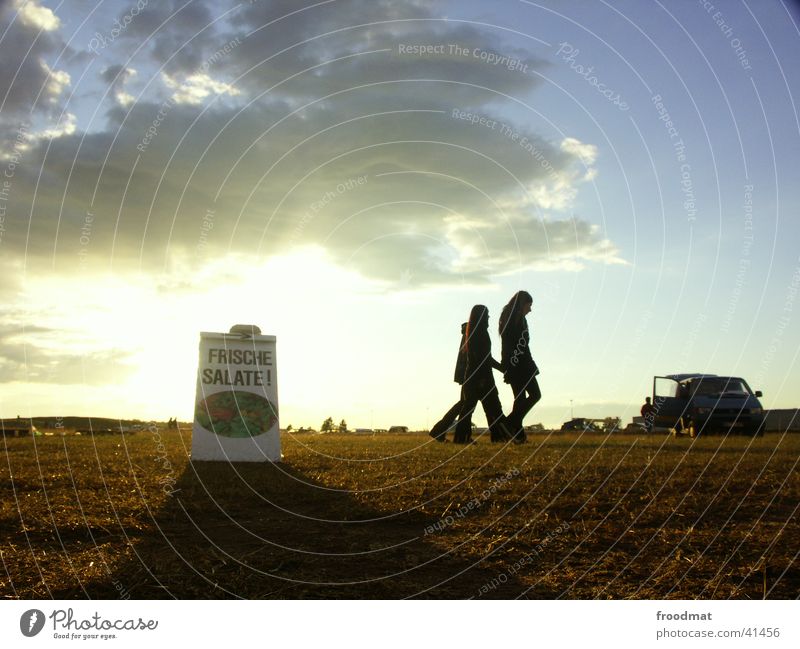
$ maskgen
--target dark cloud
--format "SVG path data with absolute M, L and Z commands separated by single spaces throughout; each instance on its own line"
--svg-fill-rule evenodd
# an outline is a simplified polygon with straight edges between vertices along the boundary
M 460 23 L 436 20 L 435 5 L 412 2 L 355 3 L 344 0 L 302 11 L 292 2 L 262 2 L 246 5 L 196 39 L 198 52 L 184 67 L 176 67 L 172 90 L 153 79 L 154 84 L 175 94 L 167 102 L 142 101 L 130 106 L 123 86 L 133 73 L 129 65 L 114 63 L 100 73 L 119 103 L 108 111 L 107 129 L 90 133 L 77 132 L 34 145 L 17 174 L 3 244 L 10 250 L 23 251 L 66 273 L 101 268 L 167 267 L 176 258 L 189 269 L 230 253 L 262 258 L 313 244 L 339 263 L 371 278 L 417 285 L 487 281 L 492 276 L 551 261 L 574 259 L 616 260 L 616 250 L 586 220 L 557 218 L 557 210 L 569 204 L 593 161 L 592 148 L 574 140 L 552 141 L 523 124 L 504 123 L 497 109 L 535 90 L 538 61 L 532 53 L 507 47 L 496 33 Z M 201 2 L 189 13 L 176 2 L 147 7 L 124 31 L 124 38 L 170 37 L 174 51 L 212 19 Z M 422 56 L 405 52 L 405 45 L 432 45 L 440 52 Z M 488 55 L 517 62 L 519 70 L 491 63 Z M 311 65 L 322 66 L 281 84 L 293 71 Z M 309 40 L 283 54 L 265 62 L 276 50 Z M 219 79 L 236 83 L 229 89 L 210 90 Z M 456 43 L 468 56 L 450 51 Z M 376 48 L 389 51 L 354 56 Z M 180 14 L 157 27 L 177 9 Z M 474 52 L 488 53 L 483 61 Z
M 474 125 L 437 106 L 432 112 L 403 112 L 352 119 L 359 107 L 342 102 L 310 109 L 274 128 L 289 112 L 286 104 L 258 105 L 240 113 L 233 109 L 210 110 L 178 105 L 170 107 L 152 139 L 145 138 L 160 106 L 138 103 L 129 113 L 120 112 L 117 132 L 62 137 L 29 153 L 28 176 L 21 172 L 14 192 L 20 203 L 5 227 L 7 245 L 27 248 L 29 254 L 51 256 L 59 267 L 75 268 L 77 263 L 123 266 L 166 261 L 170 253 L 184 253 L 198 261 L 232 252 L 265 256 L 308 244 L 324 246 L 337 259 L 346 260 L 366 276 L 392 277 L 382 264 L 392 256 L 386 250 L 376 257 L 352 253 L 374 239 L 397 240 L 396 264 L 416 267 L 416 281 L 440 283 L 451 270 L 441 259 L 462 258 L 460 229 L 454 227 L 452 218 L 510 232 L 506 241 L 493 236 L 488 249 L 497 273 L 542 257 L 565 254 L 586 255 L 586 246 L 601 240 L 587 227 L 579 240 L 548 236 L 535 228 L 541 217 L 529 192 L 532 185 L 549 183 L 551 174 L 567 185 L 583 164 L 578 157 L 518 126 L 547 167 L 496 128 Z M 504 250 L 517 229 L 542 240 L 522 255 Z M 25 198 L 32 196 L 41 165 L 47 189 L 36 194 L 29 238 Z M 428 239 L 411 246 L 391 237 L 413 233 Z M 462 273 L 453 273 L 452 281 L 462 281 Z
M 93 351 L 77 353 L 55 349 L 46 342 L 53 344 L 63 332 L 49 327 L 0 324 L 0 383 L 18 382 L 104 385 L 125 379 L 134 371 L 126 362 L 131 356 L 128 352 L 115 350 Z
M 438 80 L 443 84 L 438 93 L 448 95 L 450 102 L 473 107 L 497 100 L 504 95 L 516 96 L 534 88 L 538 78 L 532 73 L 546 64 L 529 52 L 500 43 L 499 33 L 465 23 L 447 20 L 433 11 L 441 3 L 384 2 L 362 3 L 345 1 L 332 3 L 302 11 L 292 2 L 256 3 L 233 15 L 232 21 L 248 30 L 246 36 L 229 56 L 220 61 L 219 67 L 252 93 L 269 92 L 300 98 L 321 97 L 366 86 L 361 94 L 368 99 L 379 94 L 385 104 L 407 98 L 413 87 L 390 82 L 410 80 Z
M 46 61 L 63 52 L 66 46 L 58 30 L 60 21 L 49 9 L 42 7 L 34 0 L 26 2 L 6 2 L 0 5 L 0 106 L 0 158 L 12 155 L 21 128 L 30 129 L 32 119 L 40 118 L 57 120 L 62 111 L 60 100 L 65 88 L 69 85 L 70 77 L 65 71 L 50 67 Z
M 213 27 L 214 17 L 209 7 L 213 5 L 215 12 L 221 12 L 240 4 L 236 2 L 207 3 L 200 0 L 152 0 L 140 11 L 131 16 L 131 9 L 137 3 L 125 4 L 120 10 L 116 19 L 120 25 L 125 24 L 125 28 L 120 31 L 119 40 L 122 45 L 137 47 L 143 43 L 147 43 L 146 50 L 154 61 L 167 72 L 192 69 L 198 62 L 203 60 L 204 52 L 215 42 L 216 32 Z
M 113 65 L 104 69 L 100 74 L 101 80 L 108 86 L 110 95 L 121 105 L 126 106 L 133 102 L 133 97 L 127 93 L 125 87 L 127 82 L 136 76 L 136 70 L 122 65 Z

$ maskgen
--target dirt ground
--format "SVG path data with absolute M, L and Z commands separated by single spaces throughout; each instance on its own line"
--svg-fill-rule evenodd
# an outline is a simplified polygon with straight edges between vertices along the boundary
M 0 439 L 4 462 L 0 463 L 0 593 L 5 598 L 569 598 L 573 599 L 672 598 L 796 598 L 800 593 L 800 516 L 800 435 L 769 434 L 761 438 L 675 438 L 652 435 L 537 435 L 521 446 L 496 445 L 483 438 L 470 447 L 436 443 L 424 435 L 282 435 L 284 462 L 277 464 L 190 463 L 188 459 L 191 431 Z

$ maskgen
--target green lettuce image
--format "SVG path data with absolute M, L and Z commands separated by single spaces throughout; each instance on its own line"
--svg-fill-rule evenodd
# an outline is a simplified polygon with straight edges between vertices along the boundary
M 265 433 L 271 429 L 278 420 L 277 410 L 271 402 L 263 396 L 255 393 L 234 390 L 215 393 L 197 402 L 195 412 L 195 420 L 204 428 L 220 436 L 235 438 L 255 437 Z

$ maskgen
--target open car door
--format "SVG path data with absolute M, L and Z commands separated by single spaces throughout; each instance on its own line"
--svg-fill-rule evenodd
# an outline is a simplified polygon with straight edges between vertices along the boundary
M 653 383 L 653 403 L 655 410 L 654 425 L 660 427 L 673 428 L 680 431 L 682 427 L 682 418 L 686 413 L 689 400 L 684 396 L 679 396 L 680 390 L 680 384 L 675 378 L 663 376 L 655 376 Z

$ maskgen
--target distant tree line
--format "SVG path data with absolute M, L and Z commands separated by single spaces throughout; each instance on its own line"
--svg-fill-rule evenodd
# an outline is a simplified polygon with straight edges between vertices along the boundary
M 320 430 L 324 433 L 329 432 L 333 432 L 346 433 L 348 430 L 346 421 L 343 418 L 337 427 L 332 417 L 329 417 L 324 420 L 321 426 Z

